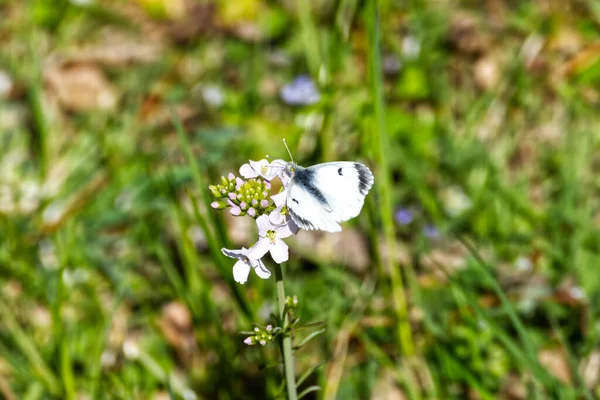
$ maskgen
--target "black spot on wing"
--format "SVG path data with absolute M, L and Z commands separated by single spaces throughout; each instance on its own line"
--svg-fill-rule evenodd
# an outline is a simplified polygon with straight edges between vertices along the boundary
M 297 168 L 294 178 L 294 183 L 301 186 L 308 192 L 317 199 L 318 202 L 327 208 L 330 208 L 326 198 L 320 190 L 315 186 L 314 177 L 315 172 L 309 169 Z
M 358 163 L 354 163 L 354 166 L 357 171 L 359 180 L 359 190 L 361 194 L 366 195 L 370 189 L 372 185 L 373 181 L 373 177 L 371 172 L 368 168 L 363 165 Z
M 338 169 L 338 173 L 341 177 L 343 175 L 342 172 L 342 168 L 340 168 Z
M 291 200 L 297 204 L 299 204 L 298 200 L 294 198 L 291 198 L 293 199 Z

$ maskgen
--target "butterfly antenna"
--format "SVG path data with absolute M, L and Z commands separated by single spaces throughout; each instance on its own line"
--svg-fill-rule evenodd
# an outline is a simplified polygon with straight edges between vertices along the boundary
M 288 153 L 290 156 L 291 161 L 294 162 L 294 160 L 291 152 L 288 146 L 285 137 L 283 140 L 284 145 L 286 148 L 288 152 Z

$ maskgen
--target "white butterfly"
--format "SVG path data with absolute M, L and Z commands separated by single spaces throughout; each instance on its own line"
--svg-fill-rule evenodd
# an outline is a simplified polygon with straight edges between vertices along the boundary
M 338 223 L 354 218 L 360 213 L 366 196 L 374 183 L 374 178 L 370 169 L 361 163 L 343 161 L 318 164 L 307 168 L 302 167 L 293 162 L 286 163 L 283 173 L 289 180 L 286 185 L 287 193 L 287 199 L 286 203 L 290 217 L 300 228 L 310 230 L 322 230 L 330 232 L 341 232 L 341 227 Z

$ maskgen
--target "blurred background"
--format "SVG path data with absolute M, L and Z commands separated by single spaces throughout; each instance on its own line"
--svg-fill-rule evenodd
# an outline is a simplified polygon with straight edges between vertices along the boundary
M 325 331 L 295 353 L 300 391 L 318 385 L 306 398 L 343 399 L 591 399 L 600 397 L 600 265 L 598 147 L 600 136 L 600 3 L 593 0 L 411 0 L 223 1 L 167 0 L 0 0 L 0 399 L 260 399 L 283 398 L 278 344 L 248 347 L 239 332 L 264 323 L 277 306 L 274 279 L 262 280 L 253 274 L 244 286 L 232 281 L 233 260 L 221 256 L 219 248 L 250 246 L 256 239 L 254 221 L 211 209 L 209 187 L 246 162 L 270 156 L 289 159 L 281 139 L 286 137 L 295 160 L 305 166 L 327 161 L 354 160 L 368 164 L 377 178 L 362 213 L 336 234 L 302 231 L 290 241 L 290 261 L 285 266 L 287 293 L 299 297 L 297 313 L 303 322 L 324 321 Z

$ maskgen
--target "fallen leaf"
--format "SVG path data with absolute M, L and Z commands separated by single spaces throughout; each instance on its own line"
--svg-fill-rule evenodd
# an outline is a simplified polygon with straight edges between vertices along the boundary
M 474 65 L 474 76 L 476 84 L 482 89 L 489 90 L 497 86 L 500 80 L 500 69 L 498 61 L 493 56 L 487 55 L 479 58 Z
M 191 313 L 183 303 L 177 302 L 172 302 L 163 306 L 159 323 L 161 331 L 166 340 L 176 351 L 179 359 L 185 365 L 189 365 L 196 350 L 196 342 L 193 330 Z
M 50 90 L 57 98 L 61 106 L 68 111 L 82 112 L 87 111 L 112 109 L 116 106 L 118 99 L 117 91 L 108 80 L 103 72 L 99 67 L 89 63 L 59 65 L 52 63 L 45 71 L 44 76 Z
M 527 390 L 524 384 L 520 378 L 514 374 L 510 374 L 504 379 L 503 386 L 501 391 L 502 395 L 500 398 L 507 400 L 525 400 L 527 397 Z
M 375 383 L 371 396 L 371 400 L 403 400 L 408 399 L 402 390 L 398 385 L 397 379 L 394 373 L 388 369 L 384 369 L 380 374 Z
M 587 356 L 582 360 L 579 366 L 579 372 L 586 386 L 591 389 L 596 387 L 600 382 L 600 349 L 594 350 Z
M 561 348 L 554 348 L 541 350 L 538 355 L 538 359 L 541 365 L 547 369 L 549 373 L 565 384 L 570 384 L 572 380 L 568 361 L 564 352 Z
M 489 45 L 489 40 L 486 35 L 484 35 L 475 16 L 471 14 L 463 12 L 459 12 L 454 15 L 450 24 L 450 27 L 448 35 L 450 42 L 460 51 L 469 55 L 482 53 Z
M 364 272 L 371 263 L 366 240 L 359 230 L 353 229 L 345 229 L 335 235 L 314 231 L 301 231 L 298 235 L 293 238 L 294 249 L 304 257 L 315 260 L 319 260 L 326 263 L 334 263 L 348 266 L 358 272 Z

